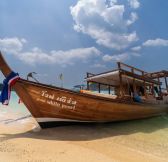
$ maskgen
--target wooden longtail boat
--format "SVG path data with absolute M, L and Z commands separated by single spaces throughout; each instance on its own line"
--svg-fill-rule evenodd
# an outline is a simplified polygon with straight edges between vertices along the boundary
M 56 87 L 34 82 L 23 79 L 18 80 L 14 86 L 14 90 L 37 121 L 40 125 L 42 127 L 50 126 L 55 124 L 55 122 L 63 121 L 70 122 L 105 122 L 120 121 L 138 119 L 150 117 L 164 114 L 168 113 L 168 103 L 166 93 L 161 92 L 161 84 L 158 78 L 164 77 L 165 77 L 165 82 L 168 75 L 167 71 L 163 71 L 159 73 L 147 73 L 133 67 L 126 65 L 122 63 L 118 63 L 118 69 L 113 71 L 103 73 L 96 75 L 88 73 L 86 79 L 87 83 L 87 90 L 83 90 L 79 92 L 63 88 Z M 12 71 L 4 59 L 0 52 L 0 69 L 6 78 Z M 141 101 L 136 102 L 132 96 L 131 88 L 135 93 L 139 87 L 143 86 L 144 88 Z M 107 86 L 109 94 L 101 94 L 101 86 Z M 98 92 L 96 93 L 92 91 L 91 92 L 92 84 L 98 85 Z M 158 96 L 154 96 L 154 86 L 156 86 L 159 88 L 158 92 Z M 120 66 L 126 66 L 131 69 L 131 72 L 125 70 Z M 147 88 L 151 87 L 152 94 L 149 94 Z M 141 74 L 136 74 L 136 70 L 143 73 Z M 111 89 L 116 92 L 115 94 L 111 94 Z M 167 81 L 166 84 L 167 87 Z

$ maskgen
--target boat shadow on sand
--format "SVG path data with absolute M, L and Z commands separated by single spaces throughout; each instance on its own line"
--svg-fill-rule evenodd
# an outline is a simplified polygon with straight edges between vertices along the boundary
M 14 134 L 14 132 L 8 133 L 0 133 L 0 141 L 3 141 L 15 138 L 29 138 L 46 140 L 50 140 L 71 141 L 88 141 L 105 138 L 118 136 L 125 135 L 129 135 L 137 133 L 151 133 L 157 131 L 161 129 L 168 128 L 168 115 L 164 115 L 166 116 L 155 117 L 147 119 L 120 122 L 106 123 L 71 123 L 67 125 L 60 125 L 56 127 L 53 128 L 43 129 L 37 132 L 30 130 L 27 131 L 23 133 L 18 132 Z

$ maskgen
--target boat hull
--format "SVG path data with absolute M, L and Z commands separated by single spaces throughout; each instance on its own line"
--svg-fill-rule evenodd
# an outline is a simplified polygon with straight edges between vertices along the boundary
M 152 104 L 136 103 L 130 100 L 122 100 L 110 99 L 103 97 L 80 93 L 65 89 L 61 88 L 48 86 L 43 84 L 36 83 L 24 80 L 21 80 L 16 83 L 15 88 L 19 96 L 31 113 L 42 127 L 46 126 L 55 125 L 62 123 L 66 123 L 71 122 L 69 123 L 80 122 L 108 122 L 129 120 L 145 118 L 164 114 L 168 112 L 168 104 Z

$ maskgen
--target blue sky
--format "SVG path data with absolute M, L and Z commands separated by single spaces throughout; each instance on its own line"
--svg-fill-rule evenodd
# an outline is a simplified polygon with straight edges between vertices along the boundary
M 24 78 L 29 71 L 34 71 L 38 73 L 37 77 L 42 83 L 53 84 L 59 86 L 61 85 L 57 75 L 64 73 L 64 86 L 71 87 L 76 84 L 83 82 L 85 75 L 87 71 L 97 73 L 108 70 L 116 67 L 116 61 L 121 61 L 136 66 L 145 70 L 152 71 L 167 69 L 168 51 L 168 14 L 167 10 L 168 6 L 168 1 L 164 0 L 91 0 L 63 0 L 59 1 L 51 0 L 1 0 L 0 5 L 0 48 L 11 67 Z M 0 82 L 4 77 L 0 75 Z

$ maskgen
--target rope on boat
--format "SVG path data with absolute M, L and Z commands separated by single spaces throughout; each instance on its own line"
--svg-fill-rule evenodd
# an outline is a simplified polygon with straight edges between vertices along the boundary
M 32 117 L 32 115 L 26 115 L 28 116 L 24 116 L 20 118 L 14 119 L 10 119 L 5 122 L 5 124 L 7 124 L 18 121 L 24 119 Z
M 3 122 L 14 120 L 15 119 L 3 119 L 5 120 L 0 120 L 0 123 Z

